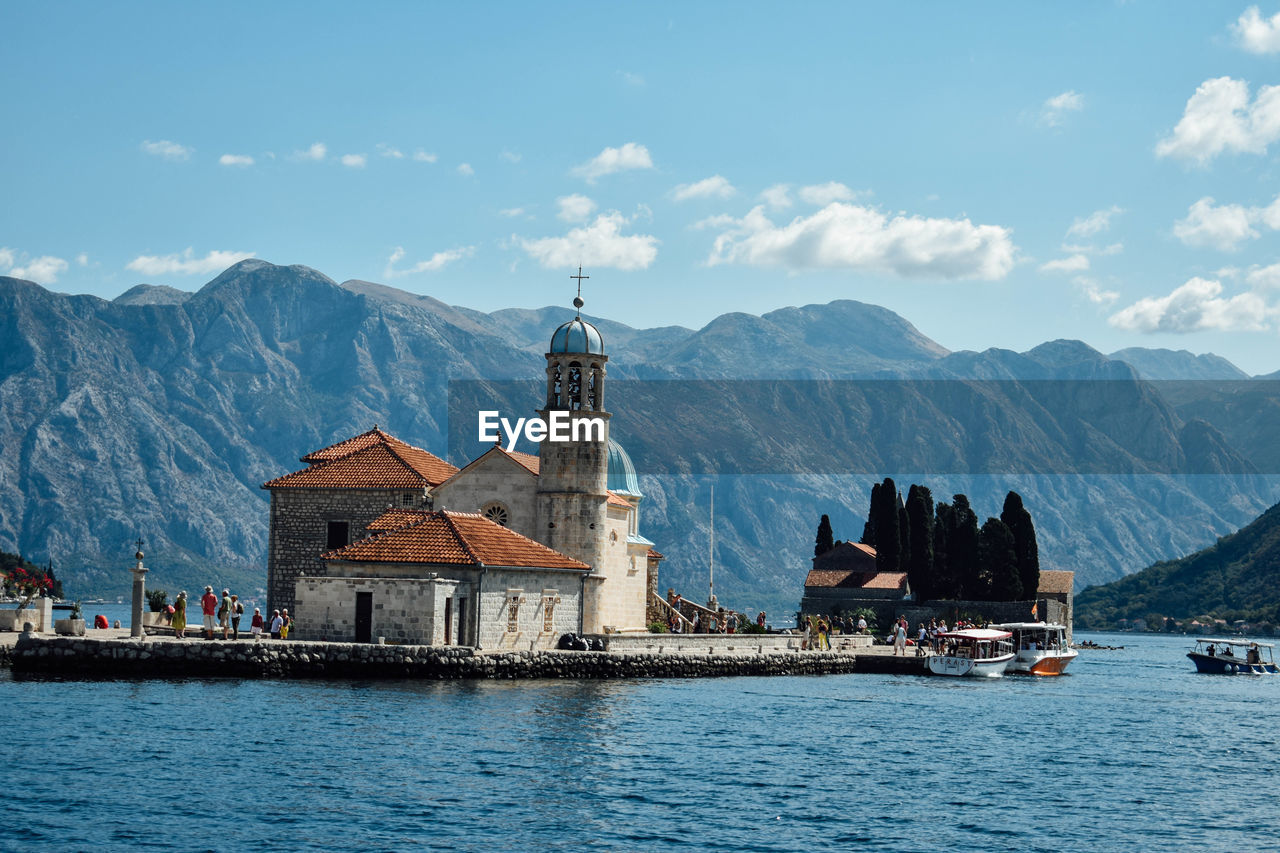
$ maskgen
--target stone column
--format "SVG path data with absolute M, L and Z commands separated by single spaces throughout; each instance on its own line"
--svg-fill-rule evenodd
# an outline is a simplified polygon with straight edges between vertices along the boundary
M 143 613 L 143 604 L 145 596 L 145 575 L 148 570 L 143 565 L 143 552 L 139 550 L 135 553 L 136 566 L 130 570 L 133 575 L 131 621 L 131 638 L 144 638 Z

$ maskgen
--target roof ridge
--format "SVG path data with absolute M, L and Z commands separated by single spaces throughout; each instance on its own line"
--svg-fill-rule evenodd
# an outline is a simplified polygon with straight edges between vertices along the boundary
M 476 563 L 480 565 L 484 565 L 483 561 L 475 552 L 471 544 L 467 539 L 465 535 L 454 522 L 448 510 L 440 510 L 439 515 L 443 517 L 449 530 L 453 533 L 467 555 Z

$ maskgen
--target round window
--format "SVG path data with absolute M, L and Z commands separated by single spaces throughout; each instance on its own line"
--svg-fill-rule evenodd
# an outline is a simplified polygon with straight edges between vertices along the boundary
M 509 514 L 507 508 L 502 504 L 498 502 L 492 502 L 484 506 L 481 512 L 484 517 L 504 527 L 508 525 L 509 519 Z

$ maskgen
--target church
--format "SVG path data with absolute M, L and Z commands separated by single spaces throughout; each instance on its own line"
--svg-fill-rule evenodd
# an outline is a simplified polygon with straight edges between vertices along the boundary
M 642 497 L 633 463 L 621 446 L 609 438 L 609 413 L 605 408 L 606 355 L 600 331 L 581 317 L 582 297 L 573 300 L 578 315 L 555 330 L 546 354 L 546 395 L 538 414 L 546 422 L 553 412 L 570 421 L 572 441 L 541 441 L 537 455 L 506 450 L 498 444 L 460 469 L 377 428 L 301 457 L 308 467 L 262 484 L 271 493 L 268 562 L 268 609 L 288 609 L 296 624 L 291 637 L 371 643 L 377 636 L 393 642 L 433 645 L 464 645 L 484 649 L 536 649 L 553 647 L 561 635 L 645 630 L 649 603 L 657 594 L 657 570 L 662 557 L 639 531 L 639 507 Z M 602 421 L 605 430 L 571 429 L 580 418 Z

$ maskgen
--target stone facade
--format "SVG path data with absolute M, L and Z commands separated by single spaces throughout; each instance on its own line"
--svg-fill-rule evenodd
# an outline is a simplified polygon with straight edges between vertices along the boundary
M 578 632 L 583 572 L 527 569 L 474 569 L 443 565 L 407 568 L 405 564 L 368 565 L 331 561 L 328 575 L 299 577 L 296 626 L 291 635 L 304 640 L 356 641 L 357 593 L 372 594 L 371 637 L 418 645 L 463 645 L 486 649 L 551 649 L 563 633 Z
M 423 506 L 423 492 L 388 489 L 308 489 L 290 488 L 272 490 L 268 555 L 268 595 L 266 616 L 274 609 L 296 610 L 294 587 L 299 577 L 306 575 L 322 575 L 326 571 L 320 555 L 329 550 L 330 522 L 347 523 L 346 545 L 365 537 L 368 524 L 392 506 Z
M 487 507 L 498 506 L 505 510 L 507 518 L 503 525 L 529 538 L 541 541 L 537 535 L 535 494 L 537 475 L 505 453 L 490 451 L 474 461 L 456 475 L 432 490 L 433 508 L 484 513 Z

